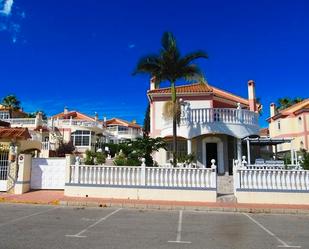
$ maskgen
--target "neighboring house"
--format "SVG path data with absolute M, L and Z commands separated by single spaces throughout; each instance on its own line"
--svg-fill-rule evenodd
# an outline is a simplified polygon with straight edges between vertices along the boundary
M 109 135 L 108 140 L 110 141 L 109 142 L 117 144 L 123 142 L 127 140 L 134 140 L 139 137 L 142 137 L 143 133 L 142 131 L 142 127 L 138 125 L 135 121 L 131 122 L 117 118 L 113 118 L 111 119 L 106 121 L 106 128 Z
M 177 96 L 181 104 L 181 114 L 180 123 L 177 128 L 178 144 L 178 155 L 184 155 L 194 153 L 196 157 L 196 162 L 198 167 L 210 167 L 212 158 L 216 160 L 219 174 L 231 174 L 233 165 L 233 159 L 241 160 L 242 155 L 242 139 L 249 136 L 259 136 L 258 111 L 260 106 L 256 101 L 254 81 L 250 80 L 248 83 L 248 91 L 249 95 L 248 99 L 243 98 L 231 93 L 219 89 L 210 85 L 202 83 L 178 86 L 176 88 Z M 160 165 L 168 163 L 172 157 L 172 120 L 166 120 L 163 115 L 164 104 L 171 99 L 171 88 L 161 88 L 155 89 L 155 81 L 151 80 L 150 85 L 150 89 L 147 93 L 150 104 L 150 137 L 163 137 L 167 141 L 168 151 L 162 150 L 154 154 L 154 158 Z
M 106 142 L 106 136 L 103 124 L 104 123 L 98 120 L 98 115 L 91 117 L 77 111 L 69 111 L 66 107 L 63 112 L 55 115 L 50 118 L 48 122 L 49 127 L 58 138 L 67 143 L 71 141 L 73 144 L 77 152 L 83 153 L 87 150 L 95 151 L 96 149 L 101 148 L 103 143 Z
M 304 100 L 285 109 L 278 111 L 275 104 L 271 102 L 270 109 L 270 116 L 267 120 L 269 123 L 269 134 L 271 138 L 293 138 L 292 144 L 282 144 L 277 147 L 278 152 L 286 152 L 291 150 L 291 148 L 297 151 L 301 149 L 309 150 L 309 98 Z
M 10 108 L 8 108 L 2 105 L 0 105 L 0 120 L 5 120 L 13 118 L 23 118 L 27 117 L 27 115 L 22 109 L 14 110 L 12 109 L 10 112 Z

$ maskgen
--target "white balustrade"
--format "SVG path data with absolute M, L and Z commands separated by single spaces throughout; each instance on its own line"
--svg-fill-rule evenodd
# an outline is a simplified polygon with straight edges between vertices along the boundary
M 188 108 L 182 112 L 181 124 L 201 124 L 218 122 L 223 123 L 241 124 L 258 125 L 258 114 L 254 112 L 248 110 L 231 108 L 204 108 L 192 109 Z
M 216 188 L 216 167 L 201 169 L 171 168 L 145 167 L 141 166 L 134 167 L 122 166 L 103 166 L 81 165 L 72 165 L 70 168 L 70 183 L 81 184 L 107 185 L 118 186 L 139 186 L 167 188 Z
M 14 126 L 18 125 L 22 126 L 29 125 L 34 125 L 35 123 L 35 118 L 12 118 L 10 119 L 3 119 L 3 121 L 7 122 Z
M 235 176 L 234 180 L 236 185 L 238 189 L 263 190 L 309 190 L 309 170 L 293 170 L 273 169 L 269 168 L 265 169 L 249 169 L 245 167 L 239 167 L 241 168 L 236 168 L 236 172 L 234 171 Z
M 48 122 L 49 126 L 55 126 L 59 127 L 64 126 L 73 126 L 90 127 L 96 127 L 103 128 L 103 124 L 99 122 L 86 120 L 82 120 L 66 119 L 58 119 L 51 121 L 51 120 Z

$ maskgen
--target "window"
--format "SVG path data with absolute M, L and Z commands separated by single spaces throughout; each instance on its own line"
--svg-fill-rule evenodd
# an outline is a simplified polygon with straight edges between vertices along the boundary
M 280 120 L 279 122 L 278 120 L 277 127 L 279 131 L 281 128 Z
M 91 134 L 90 131 L 78 130 L 71 134 L 71 138 L 74 146 L 89 146 L 90 144 L 90 136 L 93 135 L 93 131 Z
M 178 140 L 177 143 L 177 157 L 183 157 L 183 156 L 187 155 L 187 141 L 185 140 Z M 167 156 L 167 161 L 168 161 L 173 158 L 173 141 L 168 141 L 166 142 L 167 146 L 167 152 L 166 150 Z
M 118 132 L 121 133 L 128 133 L 128 127 L 122 126 L 118 126 Z
M 9 119 L 10 118 L 9 113 L 10 112 L 4 111 L 0 111 L 0 119 Z

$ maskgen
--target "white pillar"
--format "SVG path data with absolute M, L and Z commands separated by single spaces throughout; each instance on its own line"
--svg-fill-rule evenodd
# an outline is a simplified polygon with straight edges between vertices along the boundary
M 241 139 L 237 139 L 237 160 L 240 162 L 242 158 L 242 140 Z
M 247 140 L 247 159 L 249 166 L 251 164 L 251 160 L 250 149 L 250 142 L 248 138 Z
M 192 139 L 188 139 L 187 142 L 187 154 L 191 154 L 192 152 Z

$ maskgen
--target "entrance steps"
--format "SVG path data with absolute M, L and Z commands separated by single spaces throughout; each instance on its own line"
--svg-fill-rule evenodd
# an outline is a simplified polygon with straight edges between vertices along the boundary
M 110 159 L 106 158 L 106 160 L 105 165 L 108 166 L 114 166 L 113 159 Z
M 218 176 L 217 179 L 217 188 L 218 194 L 233 194 L 233 176 L 225 175 L 221 176 Z
M 217 202 L 220 203 L 237 203 L 237 198 L 233 195 L 235 194 L 224 194 L 222 195 L 218 194 L 217 198 Z
M 236 203 L 237 201 L 236 197 L 234 195 L 233 180 L 233 176 L 228 175 L 225 175 L 221 176 L 217 176 L 217 202 L 223 203 L 222 202 L 227 203 L 225 202 L 232 203 Z

